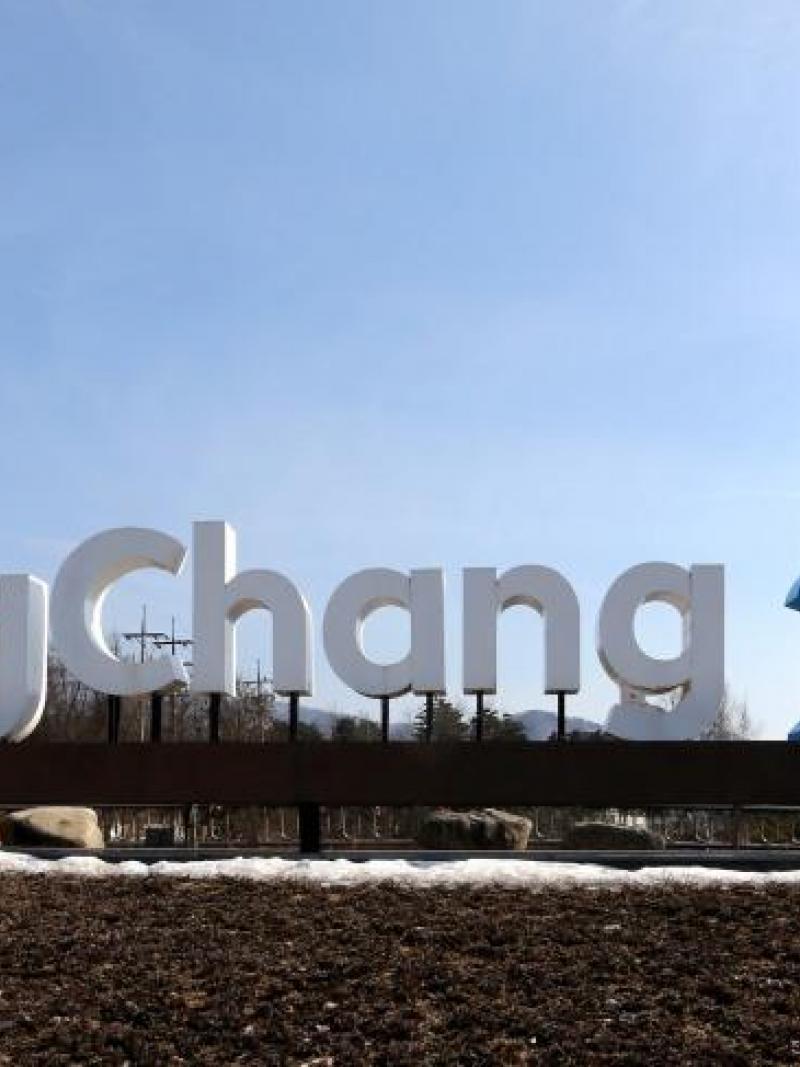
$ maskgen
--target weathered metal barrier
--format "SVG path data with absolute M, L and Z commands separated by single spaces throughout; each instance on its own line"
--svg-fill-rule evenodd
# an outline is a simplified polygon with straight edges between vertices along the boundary
M 98 807 L 160 807 L 198 805 L 293 807 L 299 811 L 301 850 L 317 851 L 321 843 L 320 806 L 504 806 L 608 808 L 681 808 L 800 807 L 800 746 L 778 742 L 563 742 L 527 743 L 243 743 L 28 743 L 0 745 L 0 807 L 46 804 L 77 804 Z

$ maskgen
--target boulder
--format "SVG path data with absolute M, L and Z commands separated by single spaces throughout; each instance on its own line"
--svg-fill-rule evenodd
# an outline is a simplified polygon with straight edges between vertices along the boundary
M 565 849 L 607 849 L 611 850 L 624 849 L 651 850 L 664 848 L 664 841 L 661 836 L 646 828 L 593 822 L 580 822 L 575 824 L 565 833 L 562 844 Z
M 103 835 L 95 812 L 89 808 L 67 807 L 36 807 L 5 814 L 0 817 L 0 840 L 3 844 L 19 846 L 41 846 L 100 849 L 104 847 Z
M 532 824 L 527 818 L 497 809 L 487 808 L 474 811 L 459 812 L 447 810 L 433 811 L 424 818 L 417 835 L 418 843 L 425 848 L 441 850 L 462 850 L 479 849 L 502 850 L 523 850 L 527 848 Z

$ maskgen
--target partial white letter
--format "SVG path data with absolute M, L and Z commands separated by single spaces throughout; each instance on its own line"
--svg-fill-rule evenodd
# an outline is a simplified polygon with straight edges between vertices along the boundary
M 444 610 L 444 576 L 440 569 L 412 570 L 409 575 L 395 570 L 378 568 L 357 572 L 346 579 L 334 592 L 326 609 L 323 626 L 325 650 L 331 666 L 340 679 L 353 690 L 369 697 L 390 697 L 402 695 L 412 689 L 416 693 L 445 693 Z M 385 606 L 401 607 L 409 611 L 411 624 L 410 651 L 402 660 L 389 665 L 376 664 L 365 656 L 362 639 L 364 623 L 371 613 Z
M 139 528 L 119 528 L 103 532 L 82 543 L 64 562 L 54 584 L 52 598 L 52 637 L 67 668 L 84 684 L 98 691 L 114 695 L 128 696 L 183 687 L 188 684 L 188 677 L 180 658 L 166 655 L 145 664 L 123 662 L 108 647 L 102 628 L 102 607 L 109 588 L 121 577 L 136 570 L 153 567 L 175 575 L 179 574 L 187 551 L 179 541 L 156 530 Z
M 41 718 L 46 696 L 48 609 L 48 592 L 46 584 L 30 575 L 1 575 L 0 580 L 0 736 L 10 741 L 21 741 L 33 731 Z
M 273 683 L 275 691 L 281 694 L 309 695 L 312 690 L 312 648 L 311 615 L 308 605 L 295 586 L 281 574 L 266 570 L 250 570 L 236 575 L 236 532 L 225 522 L 212 521 L 194 523 L 193 604 L 194 669 L 192 688 L 195 692 L 236 694 L 235 622 L 245 613 L 255 609 L 266 609 L 273 614 Z
M 713 722 L 724 693 L 724 569 L 718 565 L 693 566 L 690 571 L 668 563 L 647 563 L 629 569 L 613 583 L 602 604 L 598 621 L 597 650 L 604 669 L 620 685 L 622 692 L 662 693 L 681 687 L 684 695 L 673 711 L 668 712 L 640 701 L 624 699 L 610 710 L 607 722 L 608 732 L 633 740 L 678 740 L 698 738 Z M 639 606 L 652 601 L 666 602 L 679 611 L 683 620 L 683 644 L 681 653 L 672 659 L 657 659 L 641 651 L 634 633 L 634 618 Z
M 545 673 L 545 693 L 576 693 L 580 687 L 580 616 L 577 598 L 570 584 L 556 571 L 542 566 L 521 566 L 505 572 L 498 581 L 495 568 L 466 568 L 463 573 L 463 688 L 465 693 L 495 693 L 497 682 L 497 613 L 515 605 L 528 605 L 544 617 Z

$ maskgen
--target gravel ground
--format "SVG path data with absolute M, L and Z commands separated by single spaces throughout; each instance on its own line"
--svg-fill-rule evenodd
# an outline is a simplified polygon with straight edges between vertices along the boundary
M 9 1064 L 427 1064 L 616 1063 L 641 1064 L 772 1064 L 800 1062 L 800 890 L 791 887 L 710 889 L 662 888 L 531 890 L 501 888 L 420 890 L 377 885 L 337 888 L 287 883 L 77 878 L 3 875 L 0 879 L 0 1063 Z

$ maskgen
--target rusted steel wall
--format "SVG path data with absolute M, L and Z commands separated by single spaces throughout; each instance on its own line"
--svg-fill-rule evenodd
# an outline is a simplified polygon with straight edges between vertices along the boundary
M 613 807 L 705 807 L 739 805 L 800 806 L 800 747 L 782 742 L 566 743 L 515 744 L 313 743 L 281 744 L 224 743 L 104 744 L 43 743 L 0 746 L 0 805 L 65 804 L 148 806 L 198 804 L 296 806 L 301 804 L 340 805 L 487 805 Z

